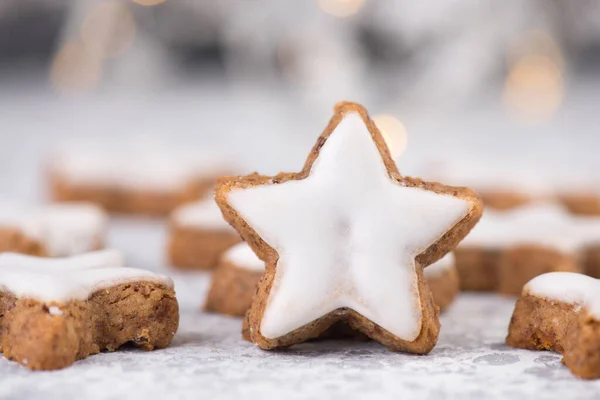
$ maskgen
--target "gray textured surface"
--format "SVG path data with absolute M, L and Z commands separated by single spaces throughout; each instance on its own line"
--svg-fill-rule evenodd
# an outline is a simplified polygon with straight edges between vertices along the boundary
M 255 396 L 259 398 L 392 398 L 472 399 L 521 398 L 562 398 L 597 399 L 600 395 L 600 382 L 586 382 L 573 377 L 560 361 L 561 357 L 553 353 L 510 349 L 503 344 L 514 300 L 494 295 L 463 295 L 442 318 L 442 330 L 437 347 L 427 357 L 393 353 L 375 343 L 328 341 L 301 345 L 284 351 L 265 352 L 240 339 L 240 319 L 202 313 L 199 309 L 207 287 L 209 275 L 205 273 L 181 274 L 166 270 L 160 263 L 165 236 L 164 228 L 158 221 L 120 220 L 114 222 L 111 237 L 111 244 L 126 249 L 130 264 L 173 273 L 182 309 L 180 328 L 171 347 L 153 352 L 146 352 L 130 349 L 93 356 L 78 362 L 72 367 L 57 372 L 31 372 L 15 363 L 0 359 L 0 399 L 42 398 L 47 399 L 82 398 L 99 399 L 212 398 L 217 399 Z

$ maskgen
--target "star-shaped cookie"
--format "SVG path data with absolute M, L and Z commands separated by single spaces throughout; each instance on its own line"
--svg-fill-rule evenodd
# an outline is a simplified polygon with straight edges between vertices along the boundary
M 178 304 L 171 279 L 146 270 L 124 267 L 121 253 L 114 250 L 103 250 L 65 258 L 42 258 L 13 253 L 0 253 L 0 350 L 5 358 L 17 361 L 31 370 L 52 370 L 64 368 L 83 358 L 101 351 L 113 351 L 128 342 L 146 350 L 164 348 L 170 344 L 178 328 L 179 318 Z
M 517 302 L 511 319 L 506 343 L 512 347 L 534 350 L 544 350 L 557 351 L 563 355 L 563 362 L 575 375 L 585 379 L 600 379 L 600 359 L 598 350 L 600 345 L 600 280 L 576 273 L 568 272 L 551 272 L 535 277 L 524 286 L 520 297 Z
M 467 188 L 454 188 L 401 176 L 380 133 L 364 108 L 356 103 L 341 102 L 335 108 L 335 114 L 309 155 L 302 172 L 284 173 L 271 177 L 254 174 L 246 177 L 228 177 L 220 179 L 215 197 L 226 218 L 267 265 L 247 317 L 252 341 L 264 349 L 291 346 L 317 336 L 337 321 L 346 321 L 353 328 L 395 350 L 426 354 L 436 345 L 439 328 L 438 312 L 423 276 L 423 269 L 454 248 L 476 223 L 482 212 L 482 204 L 476 194 Z

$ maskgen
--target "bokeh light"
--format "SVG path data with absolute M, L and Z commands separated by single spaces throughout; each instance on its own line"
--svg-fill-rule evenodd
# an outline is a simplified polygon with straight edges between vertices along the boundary
M 532 55 L 542 55 L 548 57 L 558 68 L 563 69 L 565 65 L 564 56 L 560 47 L 556 41 L 550 33 L 546 31 L 538 29 L 528 30 L 518 37 L 511 47 L 509 60 L 510 62 L 509 67 L 517 62 L 524 57 Z
M 373 120 L 387 144 L 392 157 L 394 159 L 398 158 L 405 150 L 407 145 L 407 132 L 403 123 L 393 115 L 385 114 L 374 115 Z
M 503 98 L 506 108 L 520 121 L 527 123 L 540 123 L 548 121 L 555 115 L 562 103 L 564 95 L 564 75 L 565 63 L 561 48 L 549 32 L 542 30 L 529 30 L 520 35 L 512 47 L 508 74 L 505 80 Z
M 322 11 L 338 18 L 346 18 L 351 16 L 357 13 L 364 3 L 365 0 L 318 0 L 317 4 Z
M 561 105 L 564 95 L 564 84 L 562 71 L 553 60 L 546 56 L 534 54 L 522 57 L 512 67 L 505 81 L 504 94 L 504 103 L 519 119 L 529 122 L 537 123 L 547 121 L 554 115 Z

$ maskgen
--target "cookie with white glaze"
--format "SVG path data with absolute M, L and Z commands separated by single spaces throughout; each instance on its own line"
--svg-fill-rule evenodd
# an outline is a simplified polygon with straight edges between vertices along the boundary
M 573 217 L 573 232 L 579 242 L 579 251 L 578 258 L 583 272 L 588 275 L 595 278 L 600 278 L 600 216 L 587 216 L 583 217 Z
M 515 307 L 506 341 L 509 346 L 534 350 L 550 350 L 563 354 L 563 363 L 577 376 L 587 379 L 600 379 L 600 281 L 582 274 L 562 272 L 555 272 L 538 276 L 526 284 Z
M 52 157 L 48 170 L 48 177 L 51 195 L 56 201 L 88 201 L 98 204 L 109 212 L 141 214 L 164 216 L 182 204 L 199 199 L 210 193 L 217 178 L 235 169 L 229 156 L 221 154 L 195 151 L 180 147 L 175 148 L 167 143 L 153 143 L 147 140 L 133 140 L 128 142 L 115 144 L 105 143 L 89 143 L 66 146 Z
M 600 242 L 600 218 L 583 218 L 572 215 L 560 205 L 549 203 L 536 203 L 503 212 L 487 210 L 479 223 L 456 250 L 457 263 L 462 290 L 496 291 L 506 294 L 519 295 L 524 284 L 536 276 L 550 272 L 583 272 L 594 275 L 600 271 L 600 265 L 596 257 Z
M 596 217 L 600 216 L 600 181 L 597 176 L 589 171 L 578 171 L 578 173 L 569 174 L 566 180 L 566 185 L 561 184 L 556 195 L 557 199 L 573 214 L 584 216 L 592 216 Z
M 215 312 L 235 316 L 243 316 L 250 307 L 257 286 L 265 270 L 265 263 L 259 259 L 248 245 L 242 242 L 227 250 L 220 259 L 212 278 L 211 284 L 204 307 L 206 311 Z M 459 282 L 453 253 L 448 253 L 444 257 L 425 269 L 424 274 L 434 299 L 435 304 L 443 311 L 453 302 L 459 291 Z
M 257 285 L 264 273 L 265 269 L 265 263 L 258 258 L 247 244 L 242 242 L 234 246 L 225 252 L 220 259 L 212 277 L 211 283 L 204 307 L 205 311 L 215 312 L 235 316 L 244 316 L 246 312 L 251 306 L 253 296 L 256 291 Z
M 0 253 L 0 349 L 7 359 L 14 360 L 32 370 L 51 370 L 64 368 L 83 358 L 101 351 L 114 351 L 127 342 L 146 350 L 165 347 L 169 345 L 178 327 L 178 305 L 171 279 L 145 270 L 124 267 L 121 254 L 113 250 L 104 250 L 61 259 L 40 258 L 12 253 Z
M 100 249 L 103 245 L 107 228 L 107 216 L 100 208 L 90 203 L 56 203 L 40 207 L 29 207 L 8 202 L 2 202 L 0 206 L 0 252 L 14 252 L 38 256 L 65 257 Z
M 228 249 L 241 241 L 238 233 L 225 221 L 219 208 L 212 197 L 208 197 L 196 202 L 189 203 L 179 207 L 171 214 L 169 223 L 168 256 L 171 265 L 180 269 L 203 270 L 215 268 L 222 254 Z
M 317 337 L 336 322 L 345 321 L 354 329 L 385 345 L 392 350 L 423 354 L 428 353 L 436 344 L 439 331 L 438 311 L 423 276 L 423 269 L 453 249 L 476 223 L 482 212 L 482 204 L 474 192 L 466 188 L 455 188 L 401 176 L 380 133 L 361 105 L 343 102 L 337 105 L 333 117 L 311 152 L 301 172 L 267 176 L 229 177 L 220 179 L 216 191 L 216 199 L 225 217 L 266 264 L 265 274 L 261 280 L 248 315 L 251 340 L 263 349 L 286 347 Z
M 552 193 L 552 186 L 548 180 L 541 179 L 539 173 L 533 173 L 530 166 L 524 165 L 513 165 L 512 169 L 507 169 L 502 161 L 486 158 L 485 160 L 471 159 L 462 160 L 452 159 L 439 159 L 434 162 L 430 161 L 418 167 L 417 171 L 426 179 L 435 180 L 458 186 L 468 186 L 477 192 L 481 197 L 485 205 L 486 211 L 490 209 L 497 210 L 509 210 L 538 200 L 548 196 Z M 518 171 L 518 173 L 511 173 L 511 171 Z
M 508 210 L 520 207 L 533 203 L 550 201 L 560 203 L 573 214 L 582 215 L 600 215 L 600 182 L 597 175 L 585 169 L 565 169 L 563 164 L 560 169 L 554 169 L 552 165 L 540 166 L 539 164 L 511 163 L 511 168 L 507 169 L 505 165 L 504 159 L 492 159 L 488 158 L 477 160 L 470 159 L 460 160 L 455 158 L 441 159 L 423 164 L 417 168 L 423 178 L 437 180 L 460 186 L 467 186 L 473 189 L 481 196 L 486 208 L 497 211 Z
M 432 293 L 435 304 L 439 307 L 442 312 L 448 308 L 454 301 L 460 290 L 460 283 L 455 257 L 453 252 L 447 254 L 439 260 L 424 269 L 424 276 Z

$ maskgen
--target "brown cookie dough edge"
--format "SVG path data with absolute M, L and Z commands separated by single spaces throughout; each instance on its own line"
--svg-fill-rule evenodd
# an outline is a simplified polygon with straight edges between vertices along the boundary
M 460 284 L 458 271 L 454 265 L 450 268 L 436 276 L 425 276 L 425 279 L 432 293 L 434 303 L 439 307 L 440 312 L 444 312 L 454 301 L 460 291 Z
M 547 350 L 559 352 L 563 355 L 563 362 L 575 376 L 585 379 L 595 379 L 600 378 L 600 323 L 588 313 L 586 309 L 577 305 L 546 299 L 524 292 L 518 300 L 510 324 L 506 344 L 512 347 L 533 350 Z
M 214 272 L 204 307 L 205 311 L 220 313 L 233 316 L 243 316 L 250 307 L 259 282 L 263 274 L 260 272 L 248 270 L 237 266 L 228 260 L 222 258 Z
M 209 270 L 216 267 L 219 259 L 224 252 L 232 246 L 240 242 L 240 237 L 234 230 L 218 230 L 206 228 L 205 229 L 182 226 L 171 220 L 169 226 L 169 237 L 167 247 L 167 253 L 169 262 L 172 266 L 182 270 Z
M 157 217 L 165 217 L 176 208 L 186 203 L 197 200 L 209 194 L 218 176 L 194 179 L 176 190 L 170 191 L 141 189 L 133 187 L 122 188 L 109 185 L 90 183 L 76 183 L 71 181 L 53 166 L 49 166 L 47 172 L 48 185 L 51 199 L 57 202 L 89 202 L 99 206 L 109 213 L 124 214 L 147 215 Z
M 47 250 L 42 243 L 23 234 L 19 229 L 11 228 L 0 228 L 0 252 L 14 252 L 33 256 L 42 257 L 48 256 Z
M 120 284 L 96 291 L 87 300 L 72 300 L 65 302 L 46 302 L 28 298 L 18 298 L 7 292 L 0 292 L 0 346 L 6 359 L 14 360 L 32 370 L 54 370 L 64 368 L 83 358 L 101 351 L 113 351 L 126 343 L 131 343 L 145 350 L 164 348 L 170 344 L 178 328 L 179 320 L 178 303 L 173 289 L 161 283 L 143 280 Z M 52 313 L 51 307 L 57 307 L 58 313 Z

